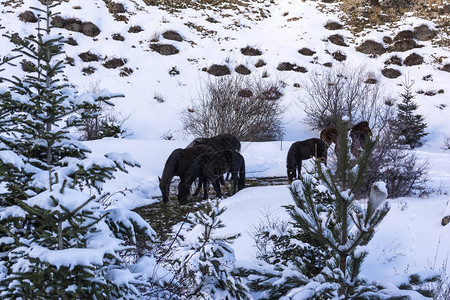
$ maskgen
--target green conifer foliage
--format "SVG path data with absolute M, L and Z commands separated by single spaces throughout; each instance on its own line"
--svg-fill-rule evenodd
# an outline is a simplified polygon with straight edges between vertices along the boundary
M 414 101 L 414 96 L 412 93 L 412 87 L 413 83 L 406 81 L 404 84 L 404 92 L 400 95 L 402 99 L 401 103 L 397 104 L 398 109 L 397 117 L 393 122 L 393 127 L 398 143 L 402 145 L 409 145 L 411 149 L 423 146 L 422 145 L 421 139 L 429 133 L 425 132 L 427 125 L 424 121 L 424 117 L 419 114 L 414 114 L 418 107 L 418 106 Z
M 103 91 L 98 95 L 90 93 L 81 95 L 66 83 L 61 82 L 64 64 L 61 57 L 63 46 L 63 36 L 52 35 L 50 21 L 54 14 L 53 10 L 61 1 L 48 1 L 36 9 L 41 16 L 36 36 L 20 39 L 16 52 L 32 61 L 33 69 L 24 77 L 1 78 L 10 86 L 1 88 L 0 113 L 2 117 L 0 129 L 0 181 L 4 182 L 6 191 L 0 196 L 0 298 L 47 299 L 96 299 L 133 298 L 138 292 L 136 286 L 142 284 L 126 267 L 119 254 L 136 245 L 136 235 L 143 234 L 148 238 L 153 235 L 152 229 L 138 216 L 130 211 L 104 210 L 99 201 L 105 196 L 102 192 L 102 184 L 113 177 L 113 173 L 119 169 L 125 171 L 124 165 L 139 166 L 129 155 L 111 153 L 100 159 L 86 157 L 89 149 L 70 135 L 69 129 L 78 125 L 88 116 L 79 113 L 121 95 Z
M 320 160 L 316 161 L 314 170 L 292 183 L 291 191 L 295 204 L 287 207 L 295 229 L 290 232 L 292 239 L 298 239 L 298 232 L 309 239 L 294 242 L 313 254 L 314 247 L 317 253 L 324 253 L 324 248 L 329 250 L 318 257 L 320 264 L 305 257 L 290 258 L 288 262 L 271 264 L 261 263 L 245 272 L 252 275 L 249 286 L 260 293 L 262 299 L 278 299 L 284 297 L 288 299 L 401 299 L 406 296 L 400 290 L 403 286 L 386 288 L 385 284 L 370 281 L 360 273 L 362 264 L 368 253 L 366 246 L 372 238 L 377 227 L 389 211 L 388 201 L 384 203 L 387 193 L 384 182 L 373 183 L 366 209 L 356 198 L 355 194 L 361 186 L 366 175 L 368 161 L 376 143 L 376 139 L 368 138 L 364 149 L 357 159 L 353 157 L 349 153 L 350 145 L 347 122 L 343 121 L 339 128 L 339 149 L 337 166 L 334 171 L 326 167 Z M 437 279 L 435 273 L 428 277 L 419 277 L 423 279 L 420 283 Z M 407 288 L 412 289 L 420 285 L 415 285 L 410 282 Z M 292 248 L 286 248 L 283 252 L 288 252 Z

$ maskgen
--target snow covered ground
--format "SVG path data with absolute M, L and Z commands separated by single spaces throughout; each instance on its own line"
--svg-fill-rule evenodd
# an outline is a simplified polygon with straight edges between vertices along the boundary
M 384 35 L 393 36 L 398 32 L 424 23 L 434 27 L 434 23 L 406 15 L 398 24 L 372 31 L 368 29 L 355 38 L 349 30 L 327 31 L 324 26 L 328 20 L 339 21 L 339 16 L 320 10 L 315 1 L 279 1 L 275 4 L 265 0 L 254 6 L 269 10 L 269 17 L 261 21 L 251 20 L 232 11 L 219 12 L 187 9 L 173 14 L 145 5 L 141 0 L 125 1 L 129 22 L 116 22 L 103 1 L 70 0 L 60 7 L 63 16 L 77 18 L 95 23 L 102 31 L 95 39 L 79 33 L 56 29 L 56 31 L 76 39 L 78 46 L 66 46 L 66 55 L 74 60 L 74 66 L 67 66 L 65 73 L 70 80 L 82 92 L 106 88 L 112 92 L 124 93 L 125 97 L 115 100 L 117 111 L 128 117 L 124 124 L 133 135 L 123 139 L 104 139 L 86 143 L 93 151 L 91 156 L 98 157 L 110 152 L 129 153 L 141 164 L 141 168 L 130 168 L 128 174 L 117 174 L 116 178 L 105 185 L 106 191 L 114 192 L 126 189 L 134 191 L 126 195 L 115 194 L 116 206 L 132 208 L 156 202 L 152 197 L 160 195 L 157 177 L 161 175 L 165 161 L 173 149 L 186 146 L 192 137 L 186 137 L 183 131 L 180 115 L 198 95 L 201 84 L 210 76 L 201 69 L 216 64 L 226 64 L 233 70 L 238 64 L 245 64 L 252 72 L 252 76 L 259 77 L 263 71 L 269 73 L 269 80 L 282 81 L 285 85 L 284 97 L 286 133 L 285 142 L 243 143 L 242 151 L 250 177 L 285 176 L 285 160 L 288 148 L 293 141 L 318 136 L 303 123 L 305 115 L 297 101 L 306 94 L 300 87 L 308 78 L 308 73 L 284 72 L 275 69 L 280 62 L 289 61 L 306 67 L 310 72 L 333 60 L 330 54 L 340 49 L 348 58 L 347 64 L 357 66 L 366 65 L 382 83 L 387 97 L 398 99 L 398 93 L 403 91 L 401 84 L 406 76 L 415 81 L 414 91 L 445 90 L 433 97 L 417 94 L 415 100 L 419 105 L 418 113 L 424 115 L 429 134 L 425 139 L 425 145 L 416 152 L 419 157 L 430 162 L 429 188 L 432 192 L 426 198 L 410 197 L 390 200 L 391 210 L 380 226 L 369 246 L 371 250 L 361 272 L 372 279 L 382 279 L 397 274 L 410 273 L 431 268 L 439 269 L 448 257 L 450 249 L 450 224 L 443 228 L 439 222 L 445 214 L 450 215 L 450 153 L 442 150 L 444 135 L 450 136 L 449 108 L 450 104 L 449 92 L 450 73 L 440 70 L 444 63 L 450 63 L 450 54 L 447 48 L 438 47 L 429 42 L 423 42 L 424 47 L 396 54 L 403 58 L 414 52 L 424 56 L 424 64 L 410 67 L 398 66 L 403 75 L 396 79 L 385 79 L 381 74 L 384 63 L 393 53 L 388 53 L 372 58 L 355 50 L 356 46 L 368 37 L 381 42 Z M 267 215 L 286 219 L 287 214 L 281 206 L 293 202 L 287 186 L 247 188 L 221 202 L 228 208 L 223 218 L 226 232 L 241 232 L 242 236 L 234 244 L 238 260 L 253 260 L 255 253 L 251 233 L 254 226 Z M 36 25 L 18 21 L 18 14 L 32 6 L 37 6 L 39 0 L 26 0 L 24 5 L 16 7 L 3 6 L 0 34 L 18 32 L 22 36 L 34 34 Z M 155 37 L 162 42 L 174 44 L 181 52 L 173 56 L 162 56 L 150 50 L 149 43 Z M 125 66 L 134 70 L 129 76 L 121 77 L 118 69 L 107 69 L 102 66 L 103 61 L 112 57 L 127 59 Z M 178 31 L 184 38 L 183 42 L 175 42 L 162 39 L 161 33 L 168 29 Z M 336 33 L 343 34 L 350 46 L 340 47 L 328 41 L 328 36 Z M 249 45 L 262 50 L 262 57 L 242 56 L 240 49 Z M 96 62 L 83 62 L 78 55 L 87 51 L 98 54 L 102 60 Z M 0 53 L 1 57 L 9 53 L 14 46 L 1 36 Z M 297 50 L 307 47 L 317 52 L 313 58 L 300 55 Z M 144 30 L 136 34 L 128 32 L 129 26 L 140 25 Z M 90 66 L 97 68 L 93 75 L 82 74 L 81 69 Z M 212 33 L 204 35 L 188 23 L 204 27 Z M 125 37 L 123 42 L 112 40 L 111 35 L 119 32 Z M 255 68 L 255 62 L 261 58 L 268 64 L 263 68 Z M 171 76 L 167 73 L 174 66 L 180 71 L 180 75 Z M 170 134 L 174 136 L 174 141 L 161 140 L 161 136 Z M 212 23 L 205 21 L 209 15 L 220 22 Z M 7 76 L 16 70 L 7 69 L 1 76 Z M 158 96 L 165 100 L 160 104 L 154 99 Z M 423 80 L 426 75 L 432 75 L 432 80 Z
M 430 180 L 427 187 L 434 192 L 424 197 L 407 197 L 387 200 L 391 203 L 391 210 L 381 224 L 369 245 L 370 251 L 363 266 L 362 273 L 372 279 L 381 280 L 400 274 L 407 274 L 430 269 L 439 270 L 450 256 L 450 227 L 441 225 L 441 220 L 444 215 L 450 215 L 450 164 L 449 153 L 418 151 L 417 154 L 423 159 L 428 159 L 430 166 Z M 87 143 L 95 156 L 112 151 L 122 152 L 126 151 L 141 163 L 141 168 L 129 168 L 129 174 L 117 174 L 117 178 L 106 184 L 106 190 L 115 191 L 125 188 L 139 188 L 134 193 L 126 196 L 117 195 L 117 205 L 130 208 L 154 202 L 152 196 L 160 196 L 157 177 L 161 175 L 165 161 L 172 150 L 179 147 L 184 147 L 189 143 L 176 141 L 107 139 Z M 280 186 L 252 187 L 244 189 L 233 196 L 226 198 L 220 203 L 227 208 L 222 219 L 226 226 L 222 231 L 226 233 L 242 233 L 234 243 L 235 255 L 238 260 L 250 261 L 255 259 L 256 250 L 252 236 L 256 226 L 268 216 L 274 220 L 279 219 L 288 220 L 288 216 L 282 205 L 293 204 L 288 185 Z M 291 142 L 285 141 L 281 150 L 280 142 L 244 143 L 242 153 L 245 159 L 248 177 L 285 176 L 285 158 Z

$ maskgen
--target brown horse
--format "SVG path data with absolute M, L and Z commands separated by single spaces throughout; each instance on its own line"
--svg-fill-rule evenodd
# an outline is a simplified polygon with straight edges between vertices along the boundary
M 287 159 L 287 171 L 288 179 L 291 183 L 295 178 L 299 178 L 301 174 L 301 165 L 302 161 L 314 157 L 322 159 L 326 165 L 327 159 L 327 145 L 321 140 L 316 138 L 313 138 L 302 141 L 299 141 L 292 144 L 288 152 Z
M 334 149 L 337 156 L 338 152 L 338 129 L 335 127 L 328 127 L 326 128 L 320 132 L 320 138 L 327 146 L 327 148 L 331 146 L 332 143 L 336 144 Z
M 352 140 L 351 148 L 351 152 L 353 156 L 358 157 L 360 152 L 364 147 L 367 139 L 367 137 L 372 135 L 372 132 L 367 121 L 362 121 L 357 124 L 351 128 L 350 132 L 350 136 Z

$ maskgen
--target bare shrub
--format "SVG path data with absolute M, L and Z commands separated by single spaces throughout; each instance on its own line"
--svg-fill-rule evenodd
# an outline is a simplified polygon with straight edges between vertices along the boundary
M 362 196 L 367 196 L 370 190 L 372 183 L 378 181 L 382 181 L 386 183 L 389 198 L 394 198 L 406 196 L 416 192 L 417 193 L 421 192 L 428 178 L 427 177 L 429 166 L 428 161 L 420 161 L 418 157 L 412 152 L 408 151 L 401 147 L 390 132 L 391 128 L 387 127 L 378 133 L 379 139 L 368 164 L 368 170 L 361 193 Z
M 368 163 L 367 175 L 358 197 L 364 197 L 368 195 L 372 184 L 376 181 L 384 181 L 387 186 L 389 197 L 401 197 L 421 190 L 427 179 L 428 163 L 421 161 L 411 152 L 405 149 L 394 135 L 392 126 L 395 115 L 394 107 L 392 102 L 384 99 L 380 82 L 373 73 L 366 71 L 364 67 L 354 69 L 343 67 L 326 69 L 321 73 L 317 72 L 311 73 L 309 82 L 303 85 L 308 96 L 300 101 L 306 112 L 306 123 L 313 128 L 321 130 L 329 126 L 336 126 L 343 116 L 348 116 L 351 125 L 363 121 L 368 121 L 374 136 L 378 138 L 378 142 Z
M 350 124 L 355 124 L 361 121 L 368 121 L 371 127 L 380 128 L 386 123 L 387 118 L 392 110 L 390 106 L 385 105 L 383 101 L 379 101 L 382 97 L 382 87 L 379 79 L 376 82 L 372 80 L 368 82 L 368 78 L 374 79 L 374 73 L 367 71 L 364 67 L 352 68 L 342 65 L 337 67 L 325 68 L 311 72 L 308 80 L 303 86 L 306 92 L 306 97 L 299 100 L 307 116 L 305 122 L 312 128 L 320 130 L 330 126 L 336 126 L 343 116 L 348 116 Z
M 201 88 L 199 94 L 198 99 L 193 102 L 192 106 L 183 113 L 182 118 L 185 130 L 194 136 L 209 137 L 225 132 L 232 134 L 245 141 L 263 141 L 279 139 L 283 132 L 281 99 L 283 95 L 281 86 L 276 83 L 268 83 L 260 79 L 254 79 L 248 76 L 235 75 L 229 76 L 209 78 Z

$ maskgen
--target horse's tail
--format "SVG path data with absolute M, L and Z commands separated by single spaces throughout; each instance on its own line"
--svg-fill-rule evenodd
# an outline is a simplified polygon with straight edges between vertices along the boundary
M 245 188 L 246 175 L 245 168 L 245 161 L 242 155 L 240 155 L 241 159 L 241 163 L 239 172 L 238 189 L 240 190 L 244 188 Z

